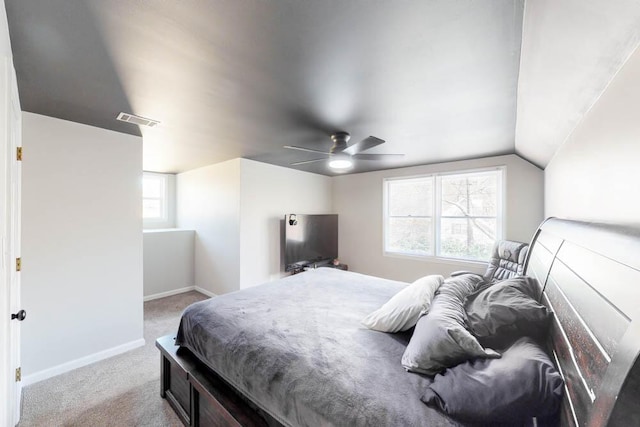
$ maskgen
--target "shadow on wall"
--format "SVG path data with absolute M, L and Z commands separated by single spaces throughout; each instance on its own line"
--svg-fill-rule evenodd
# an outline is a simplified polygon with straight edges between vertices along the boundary
M 277 230 L 277 234 L 273 232 L 270 244 L 270 279 L 272 280 L 280 278 L 286 275 L 285 272 L 284 258 L 285 250 L 285 222 L 284 218 L 274 218 L 270 220 L 270 229 Z

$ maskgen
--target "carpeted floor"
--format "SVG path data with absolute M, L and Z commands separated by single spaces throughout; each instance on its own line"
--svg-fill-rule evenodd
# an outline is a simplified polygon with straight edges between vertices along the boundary
M 24 389 L 20 427 L 41 426 L 183 426 L 165 400 L 160 397 L 160 357 L 155 345 L 156 338 L 176 331 L 182 310 L 190 304 L 208 298 L 197 292 L 193 291 L 144 303 L 144 330 L 145 346 L 29 386 Z

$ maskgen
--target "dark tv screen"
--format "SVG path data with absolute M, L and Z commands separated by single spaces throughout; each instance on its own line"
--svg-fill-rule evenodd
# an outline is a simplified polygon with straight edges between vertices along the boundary
M 333 214 L 327 215 L 316 215 L 286 214 L 285 219 L 285 270 L 288 271 L 311 264 L 319 264 L 338 258 L 338 215 Z

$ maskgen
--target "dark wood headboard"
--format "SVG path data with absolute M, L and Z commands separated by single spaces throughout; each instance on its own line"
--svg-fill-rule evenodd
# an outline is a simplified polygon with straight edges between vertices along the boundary
M 524 274 L 536 277 L 541 285 L 541 301 L 555 313 L 548 346 L 565 381 L 565 394 L 561 412 L 562 426 L 640 426 L 640 363 L 638 359 L 640 351 L 640 228 L 631 228 L 550 218 L 541 225 L 532 240 Z

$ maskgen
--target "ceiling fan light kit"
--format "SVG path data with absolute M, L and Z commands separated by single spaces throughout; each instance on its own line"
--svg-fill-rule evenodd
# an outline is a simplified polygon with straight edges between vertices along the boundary
M 331 157 L 328 163 L 329 168 L 338 171 L 345 171 L 353 167 L 353 162 L 349 156 L 341 154 L 338 154 Z

